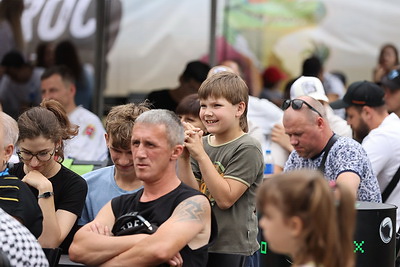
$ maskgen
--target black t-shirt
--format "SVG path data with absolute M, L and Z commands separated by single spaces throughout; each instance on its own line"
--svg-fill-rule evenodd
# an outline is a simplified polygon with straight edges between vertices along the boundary
M 0 207 L 10 215 L 16 218 L 21 221 L 24 226 L 29 229 L 32 234 L 37 238 L 41 235 L 42 231 L 42 223 L 43 219 L 42 212 L 38 204 L 36 196 L 32 194 L 32 193 L 28 186 L 23 182 L 16 177 L 5 174 L 4 176 L 0 176 Z
M 174 210 L 180 203 L 186 199 L 196 195 L 203 195 L 202 193 L 182 183 L 177 188 L 165 195 L 155 200 L 147 202 L 140 202 L 140 198 L 143 193 L 143 189 L 131 194 L 122 195 L 113 199 L 111 202 L 113 212 L 116 218 L 131 212 L 137 212 L 149 222 L 157 226 L 159 226 L 167 220 L 172 214 Z M 217 227 L 214 215 L 212 215 L 212 221 L 211 234 L 209 244 L 195 250 L 190 249 L 187 245 L 180 251 L 180 253 L 183 259 L 184 266 L 196 267 L 199 266 L 206 266 L 208 255 L 208 248 L 215 240 L 217 233 Z
M 171 90 L 167 89 L 163 89 L 165 90 L 154 91 L 150 93 L 147 97 L 147 99 L 151 102 L 155 109 L 166 109 L 175 112 L 176 108 L 178 104 L 172 98 L 169 92 Z
M 68 211 L 80 217 L 84 206 L 87 192 L 87 183 L 81 176 L 61 165 L 60 171 L 55 175 L 49 179 L 53 186 L 54 198 L 54 202 L 56 211 L 59 209 Z M 72 241 L 73 236 L 77 230 L 77 221 L 60 247 L 63 249 L 63 253 L 67 253 L 69 246 Z M 14 165 L 12 169 L 10 169 L 10 173 L 22 180 L 25 175 L 23 168 L 23 163 L 19 163 Z M 29 186 L 35 197 L 38 195 L 38 190 L 30 186 Z

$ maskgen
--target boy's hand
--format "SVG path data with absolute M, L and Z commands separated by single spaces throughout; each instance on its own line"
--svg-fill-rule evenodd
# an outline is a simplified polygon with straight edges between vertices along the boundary
M 185 141 L 184 143 L 185 147 L 196 161 L 198 158 L 203 153 L 205 153 L 203 147 L 202 139 L 203 135 L 203 131 L 199 128 L 194 127 L 194 126 L 189 123 L 184 123 L 185 131 Z

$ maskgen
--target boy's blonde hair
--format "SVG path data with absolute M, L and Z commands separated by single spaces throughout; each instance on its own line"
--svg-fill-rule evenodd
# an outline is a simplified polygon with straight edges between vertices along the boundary
M 110 111 L 107 116 L 105 123 L 105 129 L 108 135 L 112 137 L 112 147 L 119 148 L 129 150 L 130 148 L 132 129 L 136 119 L 140 114 L 149 110 L 149 104 L 146 102 L 138 104 L 131 103 L 123 105 L 114 106 Z
M 248 100 L 248 96 L 249 90 L 246 84 L 242 78 L 236 74 L 231 72 L 226 71 L 222 71 L 215 74 L 206 79 L 201 85 L 198 91 L 198 95 L 200 100 L 204 100 L 210 97 L 217 98 L 225 98 L 229 102 L 234 105 L 238 104 L 241 102 L 245 102 L 245 109 L 242 115 L 241 115 L 239 123 L 241 128 L 244 132 L 248 132 L 247 113 Z

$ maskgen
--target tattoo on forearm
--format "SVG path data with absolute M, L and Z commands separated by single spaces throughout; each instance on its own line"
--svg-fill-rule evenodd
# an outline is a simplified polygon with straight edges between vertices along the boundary
M 203 216 L 205 212 L 205 201 L 199 201 L 199 200 L 195 198 L 196 199 L 191 199 L 183 201 L 177 208 L 174 213 L 175 213 L 176 222 L 177 221 L 201 221 L 203 220 Z

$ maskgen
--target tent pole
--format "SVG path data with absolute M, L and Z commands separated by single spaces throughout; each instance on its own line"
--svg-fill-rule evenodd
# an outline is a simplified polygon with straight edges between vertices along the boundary
M 99 116 L 99 118 L 103 118 L 104 103 L 103 94 L 105 86 L 104 81 L 105 83 L 105 29 L 106 25 L 105 21 L 107 16 L 106 11 L 106 0 L 96 0 L 96 26 L 95 49 L 95 83 L 93 95 L 93 103 L 92 108 L 93 112 Z
M 217 0 L 211 0 L 211 10 L 210 29 L 210 34 L 209 53 L 209 63 L 211 67 L 215 66 L 217 64 L 216 49 L 216 28 L 217 8 Z

